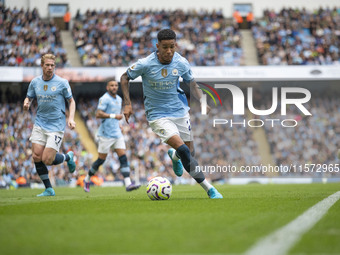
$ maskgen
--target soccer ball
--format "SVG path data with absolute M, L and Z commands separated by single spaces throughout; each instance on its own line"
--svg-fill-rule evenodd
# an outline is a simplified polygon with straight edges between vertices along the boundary
M 152 200 L 167 200 L 170 198 L 172 191 L 172 186 L 169 180 L 163 177 L 154 177 L 154 178 L 150 180 L 147 186 L 147 193 L 148 197 Z

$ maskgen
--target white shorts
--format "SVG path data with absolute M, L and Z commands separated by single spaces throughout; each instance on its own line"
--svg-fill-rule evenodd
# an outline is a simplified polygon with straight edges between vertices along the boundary
M 172 117 L 168 117 L 157 119 L 158 120 L 149 121 L 149 124 L 153 132 L 159 136 L 161 138 L 162 142 L 167 142 L 171 137 L 175 135 L 179 135 L 185 143 L 193 140 L 193 136 L 191 130 L 190 121 L 190 117 L 188 113 L 185 117 L 176 118 Z
M 58 152 L 61 146 L 64 134 L 64 132 L 60 131 L 49 132 L 42 129 L 41 127 L 34 125 L 33 128 L 31 136 L 29 140 L 33 143 L 38 144 L 45 146 L 45 148 L 52 148 Z
M 123 136 L 119 138 L 109 138 L 101 136 L 97 136 L 98 146 L 98 153 L 107 154 L 109 153 L 110 149 L 110 148 L 115 149 L 126 149 L 125 141 Z

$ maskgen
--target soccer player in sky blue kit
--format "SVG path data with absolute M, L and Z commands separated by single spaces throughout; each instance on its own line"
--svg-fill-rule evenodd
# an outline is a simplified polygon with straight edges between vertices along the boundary
M 176 45 L 176 33 L 170 29 L 162 29 L 157 36 L 157 51 L 133 64 L 121 77 L 121 84 L 124 100 L 124 114 L 127 121 L 132 113 L 132 109 L 129 92 L 129 81 L 141 76 L 142 78 L 145 110 L 148 122 L 153 131 L 166 143 L 172 147 L 168 152 L 173 164 L 174 173 L 178 176 L 182 176 L 183 172 L 183 166 L 188 173 L 201 185 L 211 199 L 219 199 L 224 197 L 205 179 L 204 174 L 196 168 L 199 165 L 194 157 L 193 140 L 190 124 L 189 109 L 186 100 L 183 100 L 183 93 L 179 87 L 179 78 L 182 77 L 184 82 L 189 85 L 195 97 L 200 100 L 202 95 L 193 77 L 188 61 L 175 51 Z M 191 152 L 189 148 L 193 149 Z
M 96 113 L 96 117 L 102 119 L 102 122 L 97 133 L 98 139 L 98 158 L 92 165 L 92 166 L 84 180 L 84 188 L 85 192 L 90 192 L 90 179 L 104 162 L 111 147 L 117 153 L 120 163 L 120 171 L 124 178 L 124 183 L 127 191 L 137 190 L 141 185 L 132 183 L 130 177 L 130 170 L 126 154 L 126 148 L 124 139 L 118 122 L 124 117 L 121 113 L 122 103 L 122 98 L 117 94 L 118 88 L 118 83 L 115 81 L 109 81 L 106 88 L 107 92 L 100 98 Z
M 26 97 L 24 101 L 23 108 L 27 112 L 34 98 L 36 98 L 38 106 L 34 125 L 30 139 L 32 143 L 33 158 L 37 173 L 45 185 L 45 191 L 37 196 L 55 196 L 55 192 L 53 189 L 48 176 L 48 170 L 46 165 L 57 165 L 66 161 L 70 172 L 72 173 L 75 171 L 76 165 L 73 159 L 74 155 L 71 150 L 66 154 L 58 153 L 63 139 L 66 124 L 65 107 L 65 100 L 69 101 L 69 114 L 67 122 L 69 128 L 74 129 L 76 125 L 74 118 L 76 105 L 72 95 L 72 92 L 68 81 L 54 74 L 55 66 L 55 56 L 51 54 L 46 54 L 41 57 L 41 65 L 43 74 L 33 79 L 29 85 Z

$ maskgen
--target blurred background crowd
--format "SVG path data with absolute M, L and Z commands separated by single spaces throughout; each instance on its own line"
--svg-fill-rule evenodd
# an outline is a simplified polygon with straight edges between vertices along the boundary
M 224 17 L 221 11 L 194 10 L 190 11 L 179 10 L 169 11 L 142 11 L 130 12 L 118 10 L 88 10 L 84 13 L 78 12 L 73 23 L 72 34 L 81 62 L 85 66 L 127 66 L 133 63 L 136 59 L 146 56 L 155 50 L 157 31 L 164 27 L 171 27 L 177 34 L 178 52 L 188 59 L 192 66 L 219 66 L 226 65 L 235 66 L 244 65 L 244 53 L 241 45 L 242 39 L 239 29 L 239 24 L 232 17 Z M 317 10 L 297 9 L 283 9 L 278 12 L 264 9 L 263 16 L 251 22 L 253 35 L 258 53 L 258 59 L 261 65 L 326 65 L 339 64 L 340 8 L 325 9 L 321 8 Z M 60 37 L 60 31 L 52 21 L 41 20 L 37 10 L 10 9 L 0 6 L 1 10 L 0 25 L 0 65 L 13 66 L 39 66 L 39 56 L 47 52 L 51 52 L 57 56 L 57 67 L 64 67 L 69 65 L 67 54 Z
M 157 40 L 157 32 L 164 27 L 170 27 L 177 32 L 178 52 L 188 59 L 192 66 L 237 66 L 244 65 L 244 53 L 239 24 L 233 17 L 225 17 L 221 11 L 194 10 L 152 11 L 88 10 L 82 14 L 79 10 L 73 21 L 73 25 L 70 29 L 82 66 L 126 66 L 154 51 Z M 258 61 L 262 65 L 340 65 L 340 8 L 333 7 L 314 10 L 285 8 L 277 12 L 264 9 L 263 16 L 249 23 L 256 45 Z M 293 109 L 287 117 L 298 120 L 300 124 L 295 129 L 282 128 L 278 131 L 264 126 L 265 140 L 270 146 L 270 156 L 274 164 L 306 163 L 312 161 L 316 163 L 329 163 L 337 161 L 335 153 L 340 144 L 340 111 L 337 94 L 316 93 L 318 94 L 308 106 L 314 116 L 305 118 Z M 57 56 L 56 62 L 57 68 L 69 66 L 68 56 L 61 39 L 60 30 L 53 21 L 41 19 L 37 9 L 29 10 L 5 8 L 0 4 L 0 66 L 39 66 L 41 54 L 51 52 Z M 22 112 L 22 95 L 0 89 L 0 108 L 0 186 L 22 186 L 41 182 L 33 165 L 30 137 L 36 111 L 36 105 L 32 106 L 29 113 Z M 198 111 L 193 111 L 191 115 L 194 128 L 196 154 L 200 165 L 208 165 L 213 161 L 219 165 L 261 165 L 260 143 L 254 139 L 255 129 L 243 128 L 228 128 L 221 126 L 212 129 L 208 119 L 202 118 Z M 168 146 L 162 143 L 150 129 L 146 120 L 142 99 L 134 99 L 133 104 L 134 113 L 129 124 L 121 120 L 121 125 L 127 147 L 127 154 L 132 172 L 132 176 L 144 181 L 160 174 L 177 183 L 187 183 L 192 181 L 186 173 L 181 180 L 174 175 L 171 161 L 167 154 Z M 49 167 L 51 180 L 56 185 L 79 185 L 79 178 L 89 170 L 95 157 L 87 152 L 77 131 L 66 130 L 61 151 L 65 153 L 70 150 L 75 152 L 78 170 L 73 174 L 68 173 L 66 164 Z M 101 121 L 95 118 L 98 99 L 88 95 L 76 98 L 77 108 L 93 140 Z M 104 181 L 120 181 L 119 162 L 115 153 L 110 153 L 104 165 L 97 175 Z M 245 175 L 241 173 L 220 173 L 209 175 L 212 180 L 224 180 L 229 177 Z M 263 108 L 270 108 L 268 95 L 264 93 L 260 99 Z M 223 108 L 226 118 L 232 116 L 231 100 Z M 210 117 L 221 117 L 219 108 L 213 108 Z M 278 114 L 273 114 L 271 118 L 283 118 Z M 305 173 L 301 175 L 318 176 L 317 174 Z M 321 176 L 331 176 L 335 173 L 327 173 Z M 235 117 L 234 121 L 242 121 Z
M 295 128 L 285 128 L 277 125 L 275 129 L 268 125 L 264 125 L 266 143 L 270 145 L 270 155 L 275 165 L 303 164 L 307 163 L 330 164 L 338 161 L 336 152 L 340 142 L 340 107 L 337 103 L 338 94 L 320 94 L 314 98 L 311 104 L 305 106 L 311 110 L 312 116 L 304 117 L 296 107 L 288 109 L 286 119 L 295 119 L 299 125 Z M 192 102 L 191 119 L 191 124 L 194 128 L 194 139 L 195 151 L 200 166 L 218 165 L 223 166 L 232 165 L 237 167 L 244 166 L 260 166 L 263 162 L 258 144 L 262 142 L 253 138 L 256 129 L 238 124 L 233 126 L 227 125 L 218 125 L 212 129 L 212 118 L 223 118 L 228 119 L 232 116 L 231 103 L 227 103 L 221 108 L 213 108 L 208 118 L 201 115 L 198 104 Z M 29 138 L 33 126 L 36 109 L 36 105 L 32 106 L 30 112 L 23 112 L 21 101 L 1 103 L 0 118 L 0 173 L 0 185 L 5 186 L 11 184 L 20 177 L 27 179 L 22 185 L 40 181 L 35 169 L 32 158 L 31 144 Z M 145 115 L 142 100 L 134 99 L 133 104 L 134 113 L 128 125 L 124 120 L 120 122 L 127 148 L 127 154 L 132 172 L 132 178 L 138 177 L 141 182 L 145 182 L 154 176 L 161 175 L 176 183 L 192 183 L 191 179 L 186 172 L 182 178 L 176 178 L 172 169 L 172 163 L 167 154 L 168 146 L 162 142 L 152 131 L 148 125 Z M 95 158 L 87 152 L 77 132 L 66 128 L 64 139 L 61 151 L 65 153 L 70 150 L 75 151 L 77 166 L 77 171 L 73 174 L 68 173 L 67 164 L 49 167 L 51 179 L 56 185 L 82 185 L 78 179 L 86 174 Z M 95 117 L 98 100 L 90 96 L 77 98 L 77 108 L 89 132 L 94 140 L 101 121 Z M 115 153 L 110 152 L 106 161 L 97 175 L 102 181 L 113 182 L 122 182 L 122 177 L 119 171 L 119 161 Z M 259 172 L 246 173 L 236 172 L 221 172 L 206 175 L 214 181 L 223 181 L 232 177 L 266 176 Z M 338 176 L 339 172 L 310 172 L 296 173 L 292 172 L 278 173 L 277 176 L 324 177 Z M 270 94 L 263 93 L 263 102 L 269 102 L 262 105 L 259 109 L 270 109 Z M 279 111 L 271 115 L 271 119 L 284 120 Z M 232 120 L 236 123 L 242 123 L 243 118 L 234 116 Z M 265 117 L 252 116 L 257 119 Z
M 334 64 L 339 65 L 340 27 L 340 15 L 339 8 L 327 9 L 320 9 L 312 11 L 304 8 L 303 10 L 291 9 L 282 9 L 278 14 L 273 11 L 265 10 L 262 18 L 256 21 L 252 28 L 253 35 L 256 40 L 256 45 L 258 52 L 258 56 L 259 60 L 262 65 L 330 65 Z

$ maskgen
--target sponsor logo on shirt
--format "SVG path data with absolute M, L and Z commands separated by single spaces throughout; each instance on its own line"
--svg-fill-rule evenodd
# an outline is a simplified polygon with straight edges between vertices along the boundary
M 148 80 L 148 82 L 151 86 L 152 89 L 159 90 L 165 90 L 170 89 L 177 85 L 178 80 L 176 77 L 176 79 L 169 81 L 158 81 Z

